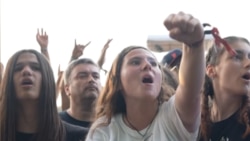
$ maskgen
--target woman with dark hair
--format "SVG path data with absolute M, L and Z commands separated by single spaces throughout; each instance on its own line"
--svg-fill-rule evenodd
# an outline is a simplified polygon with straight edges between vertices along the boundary
M 139 140 L 166 141 L 192 141 L 197 139 L 200 122 L 200 95 L 205 73 L 205 66 L 203 42 L 204 33 L 203 28 L 199 21 L 190 15 L 181 12 L 169 16 L 164 23 L 169 32 L 171 37 L 185 44 L 183 48 L 183 57 L 180 68 L 180 82 L 175 94 L 171 92 L 169 87 L 165 82 L 164 74 L 155 56 L 150 51 L 143 47 L 133 46 L 126 48 L 118 55 L 111 68 L 103 92 L 98 98 L 97 107 L 97 120 L 93 123 L 86 140 L 89 141 L 126 141 L 131 140 L 135 141 Z
M 3 72 L 4 72 L 4 64 L 3 66 L 2 62 L 0 62 L 0 84 L 1 84 Z
M 37 51 L 33 50 L 22 50 L 15 53 L 9 60 L 7 64 L 1 85 L 0 98 L 0 114 L 1 112 L 0 121 L 0 141 L 70 141 L 81 141 L 87 132 L 86 128 L 83 128 L 72 126 L 61 121 L 58 115 L 56 103 L 56 88 L 53 73 L 50 65 L 47 59 Z
M 224 48 L 218 48 L 214 46 L 209 49 L 206 58 L 206 75 L 204 88 L 204 92 L 202 100 L 202 111 L 201 134 L 201 141 L 250 141 L 250 100 L 249 96 L 250 88 L 250 45 L 248 40 L 244 38 L 240 37 L 231 36 L 224 39 L 237 53 L 235 56 L 230 55 Z

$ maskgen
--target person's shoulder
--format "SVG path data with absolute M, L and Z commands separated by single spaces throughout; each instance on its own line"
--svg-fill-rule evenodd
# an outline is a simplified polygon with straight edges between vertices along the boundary
M 78 141 L 83 140 L 86 136 L 88 132 L 89 129 L 87 128 L 82 127 L 70 124 L 66 122 L 62 122 L 65 128 L 67 141 Z
M 89 133 L 87 137 L 87 140 L 104 140 L 105 137 L 107 140 L 113 135 L 119 134 L 119 132 L 121 128 L 120 122 L 121 114 L 117 114 L 117 115 L 112 116 L 110 120 L 105 116 L 100 117 L 96 119 L 94 123 L 92 125 L 89 131 Z
M 113 132 L 117 132 L 121 127 L 122 123 L 122 114 L 117 114 L 112 117 L 111 118 L 109 122 L 108 118 L 104 116 L 97 119 L 92 125 L 90 129 L 91 132 L 96 131 L 101 132 L 103 134 L 109 134 Z
M 66 111 L 62 111 L 58 113 L 60 114 L 58 115 L 64 115 L 68 113 Z
M 57 114 L 61 117 L 63 117 L 67 115 L 67 112 L 66 111 L 62 111 Z
M 88 128 L 83 127 L 75 125 L 70 124 L 66 122 L 63 122 L 65 128 L 67 132 L 71 133 L 72 131 L 72 133 L 83 132 L 88 132 Z

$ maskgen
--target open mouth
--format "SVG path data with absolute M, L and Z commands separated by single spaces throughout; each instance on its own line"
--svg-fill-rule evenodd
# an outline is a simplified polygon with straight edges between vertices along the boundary
M 242 78 L 245 80 L 250 80 L 250 73 L 247 73 L 243 75 Z
M 143 83 L 148 83 L 146 84 L 150 83 L 149 84 L 153 83 L 153 80 L 151 76 L 144 76 L 142 80 Z
M 22 85 L 32 85 L 33 84 L 32 80 L 28 79 L 24 79 L 21 84 Z

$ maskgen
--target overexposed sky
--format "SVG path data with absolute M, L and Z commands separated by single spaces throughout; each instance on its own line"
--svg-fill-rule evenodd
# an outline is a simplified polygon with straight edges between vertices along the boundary
M 49 36 L 49 44 L 48 48 L 52 65 L 56 75 L 59 63 L 64 70 L 71 55 L 74 45 L 74 39 L 77 39 L 77 43 L 84 44 L 89 41 L 93 42 L 84 50 L 84 57 L 89 57 L 96 61 L 100 54 L 102 48 L 107 39 L 113 38 L 107 53 L 106 63 L 103 68 L 109 69 L 113 60 L 118 52 L 128 45 L 141 45 L 146 47 L 147 35 L 164 35 L 169 34 L 163 25 L 163 21 L 169 14 L 181 11 L 189 13 L 198 18 L 202 22 L 207 22 L 215 26 L 219 29 L 222 36 L 227 36 L 232 35 L 243 36 L 250 39 L 249 17 L 250 9 L 246 0 L 230 0 L 226 1 L 212 0 L 208 1 L 202 0 L 1 0 L 1 62 L 5 64 L 10 56 L 18 50 L 30 48 L 40 50 L 40 48 L 36 40 L 36 36 L 37 28 L 43 28 Z M 156 54 L 160 60 L 163 54 Z M 105 78 L 102 79 L 104 84 Z

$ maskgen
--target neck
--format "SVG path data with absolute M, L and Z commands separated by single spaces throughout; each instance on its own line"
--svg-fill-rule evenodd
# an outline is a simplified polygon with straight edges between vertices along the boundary
M 17 121 L 17 131 L 23 132 L 26 133 L 35 133 L 37 132 L 39 117 L 38 102 L 24 101 L 25 102 L 21 102 L 18 104 Z
M 227 92 L 220 92 L 222 91 L 215 93 L 214 98 L 212 105 L 211 114 L 211 118 L 213 122 L 216 122 L 224 120 L 228 118 L 232 115 L 238 110 L 240 109 L 242 101 L 242 96 L 240 95 L 232 95 Z
M 94 102 L 93 101 L 85 100 L 87 101 L 76 102 L 71 100 L 70 103 L 70 107 L 67 111 L 69 115 L 76 119 L 80 121 L 84 121 L 91 122 L 94 120 L 94 105 L 93 107 Z
M 124 121 L 126 125 L 130 127 L 131 128 L 136 128 L 136 130 L 141 130 L 145 128 L 150 125 L 153 121 L 155 117 L 157 114 L 159 106 L 157 99 L 156 101 L 152 102 L 151 100 L 150 104 L 147 102 L 130 101 L 126 101 L 126 113 Z

